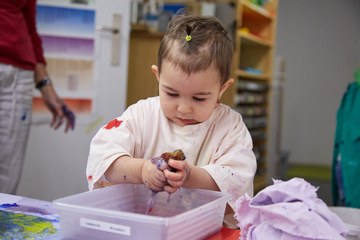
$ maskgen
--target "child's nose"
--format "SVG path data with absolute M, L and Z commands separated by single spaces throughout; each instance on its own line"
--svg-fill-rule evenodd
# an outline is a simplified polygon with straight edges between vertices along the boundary
M 193 110 L 191 108 L 188 104 L 182 103 L 180 104 L 179 104 L 177 108 L 178 112 L 185 114 L 189 113 Z

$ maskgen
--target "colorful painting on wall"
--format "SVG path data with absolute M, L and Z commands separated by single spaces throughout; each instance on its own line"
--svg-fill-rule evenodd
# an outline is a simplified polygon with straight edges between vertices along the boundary
M 82 6 L 75 4 L 44 3 L 39 1 L 37 7 L 37 28 L 41 38 L 47 64 L 47 69 L 59 95 L 73 112 L 77 115 L 88 116 L 93 112 L 93 100 L 95 92 L 94 83 L 94 63 L 95 41 L 95 8 L 86 5 Z M 49 115 L 39 93 L 35 91 L 33 106 L 35 121 Z

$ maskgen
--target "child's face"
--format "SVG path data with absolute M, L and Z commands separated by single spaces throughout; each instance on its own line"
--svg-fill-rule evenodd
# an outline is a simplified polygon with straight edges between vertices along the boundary
M 216 106 L 217 106 L 222 94 L 231 84 L 233 80 L 231 79 L 221 86 L 218 72 L 212 68 L 208 68 L 207 70 L 195 73 L 189 75 L 178 68 L 175 68 L 170 62 L 164 62 L 162 65 L 162 70 L 160 76 L 159 74 L 157 66 L 152 66 L 152 70 L 156 76 L 159 82 L 159 93 L 161 106 L 162 110 L 166 117 L 173 121 L 176 125 L 181 126 L 197 124 L 206 121 L 211 115 Z

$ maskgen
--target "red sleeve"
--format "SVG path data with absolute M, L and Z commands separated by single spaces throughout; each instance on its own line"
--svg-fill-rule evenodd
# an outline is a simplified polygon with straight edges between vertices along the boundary
M 28 0 L 23 10 L 24 17 L 28 28 L 29 34 L 31 38 L 33 49 L 37 64 L 38 62 L 46 64 L 45 58 L 44 57 L 41 39 L 38 33 L 37 34 L 36 23 L 36 0 Z

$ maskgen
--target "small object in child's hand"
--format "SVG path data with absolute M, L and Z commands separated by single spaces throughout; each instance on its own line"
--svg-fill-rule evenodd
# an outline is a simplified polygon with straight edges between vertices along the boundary
M 166 152 L 161 155 L 161 157 L 167 164 L 170 159 L 178 160 L 180 160 L 182 161 L 186 159 L 185 155 L 182 150 L 178 149 L 173 152 Z M 173 172 L 177 171 L 173 168 L 169 166 L 168 166 L 168 169 Z
M 161 155 L 161 157 L 156 157 L 152 159 L 151 160 L 152 163 L 155 164 L 158 169 L 164 171 L 162 170 L 168 169 L 173 172 L 177 171 L 176 170 L 168 165 L 168 161 L 171 159 L 177 160 L 181 160 L 181 161 L 186 159 L 185 155 L 182 150 L 178 149 L 173 152 L 166 152 Z M 148 215 L 151 211 L 153 206 L 154 198 L 157 192 L 156 191 L 152 191 L 150 199 L 148 201 L 147 205 L 147 209 L 146 214 Z M 169 194 L 168 201 L 169 203 L 170 199 L 170 195 L 172 194 Z
M 173 152 L 166 152 L 161 155 L 161 159 L 162 158 L 167 161 L 170 159 L 179 160 L 184 160 L 186 159 L 185 155 L 182 150 L 178 149 Z

